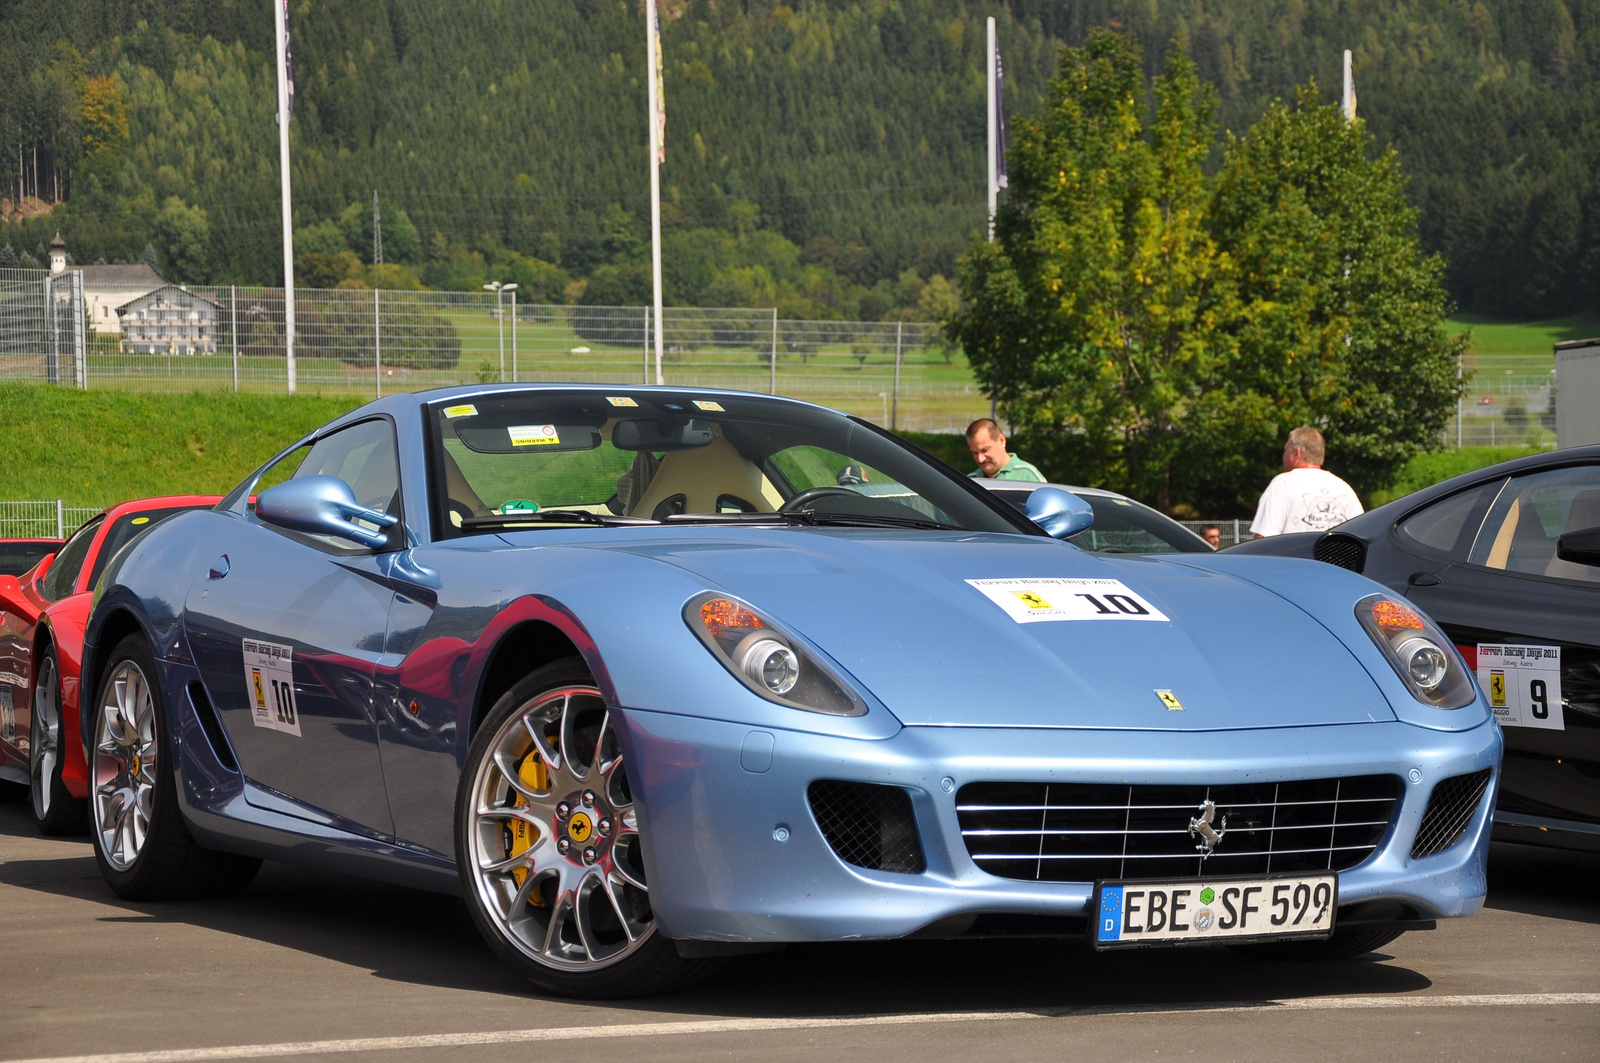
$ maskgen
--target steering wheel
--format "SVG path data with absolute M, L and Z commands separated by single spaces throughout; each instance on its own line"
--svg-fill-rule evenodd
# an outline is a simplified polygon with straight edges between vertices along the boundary
M 820 498 L 835 496 L 848 496 L 856 498 L 863 497 L 860 492 L 854 491 L 844 487 L 824 485 L 803 490 L 786 501 L 779 508 L 779 512 L 796 512 L 808 503 Z

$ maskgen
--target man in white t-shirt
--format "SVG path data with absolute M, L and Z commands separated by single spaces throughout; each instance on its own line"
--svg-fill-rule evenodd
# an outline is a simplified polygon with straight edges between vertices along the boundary
M 1283 451 L 1283 473 L 1275 476 L 1261 497 L 1251 529 L 1256 538 L 1294 532 L 1323 531 L 1362 513 L 1363 509 L 1355 493 L 1344 480 L 1320 468 L 1326 451 L 1323 436 L 1314 427 L 1300 427 L 1291 431 Z

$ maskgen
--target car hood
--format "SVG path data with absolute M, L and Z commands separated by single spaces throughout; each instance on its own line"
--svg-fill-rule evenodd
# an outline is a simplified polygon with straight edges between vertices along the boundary
M 1363 666 L 1327 628 L 1287 600 L 1234 574 L 1154 558 L 1097 556 L 1045 537 L 768 529 L 759 536 L 723 535 L 618 546 L 691 573 L 712 588 L 733 593 L 826 654 L 907 725 L 1196 730 L 1362 723 L 1396 719 L 1385 698 Z M 1142 603 L 1168 619 L 1131 619 L 1082 601 L 1079 592 L 1116 591 L 1114 584 L 1068 584 L 1076 580 L 1116 580 L 1129 593 L 1121 599 L 1134 609 Z M 1049 596 L 1095 618 L 1037 620 L 1020 595 Z M 1172 708 L 1160 693 L 1167 690 L 1182 708 Z M 1018 581 L 973 586 L 972 580 Z

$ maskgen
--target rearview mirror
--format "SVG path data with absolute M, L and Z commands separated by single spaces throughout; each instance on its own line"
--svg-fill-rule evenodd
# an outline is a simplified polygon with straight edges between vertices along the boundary
M 385 533 L 370 530 L 353 523 L 356 519 L 386 529 L 397 523 L 397 517 L 359 505 L 350 486 L 336 476 L 316 475 L 289 480 L 260 493 L 255 506 L 256 515 L 264 522 L 287 530 L 318 535 L 331 535 L 373 548 L 383 547 L 389 538 Z
M 1600 566 L 1600 526 L 1564 533 L 1557 541 L 1557 555 L 1560 559 L 1574 563 L 1593 566 Z
M 1094 513 L 1089 504 L 1071 492 L 1056 487 L 1042 487 L 1035 490 L 1029 495 L 1025 510 L 1028 517 L 1054 538 L 1065 539 L 1090 527 L 1094 520 Z
M 657 420 L 626 420 L 617 422 L 613 427 L 611 442 L 615 448 L 627 451 L 670 451 L 696 448 L 711 444 L 714 438 L 711 426 L 707 423 L 690 420 L 676 427 L 669 427 Z

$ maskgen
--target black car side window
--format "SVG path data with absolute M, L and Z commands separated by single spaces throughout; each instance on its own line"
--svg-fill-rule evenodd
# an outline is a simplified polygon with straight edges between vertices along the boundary
M 1564 534 L 1600 526 L 1600 466 L 1589 465 L 1554 469 L 1513 478 L 1500 493 L 1478 533 L 1469 560 L 1473 564 L 1514 573 L 1600 583 L 1600 567 L 1565 561 L 1556 556 L 1557 542 Z
M 91 545 L 104 518 L 97 516 L 84 524 L 64 545 L 42 581 L 40 588 L 43 597 L 56 602 L 73 593 L 73 585 L 84 565 Z
M 1457 493 L 1434 503 L 1404 519 L 1397 528 L 1400 537 L 1410 545 L 1421 548 L 1424 552 L 1442 555 L 1454 561 L 1466 560 L 1485 515 L 1506 482 L 1503 478 Z

